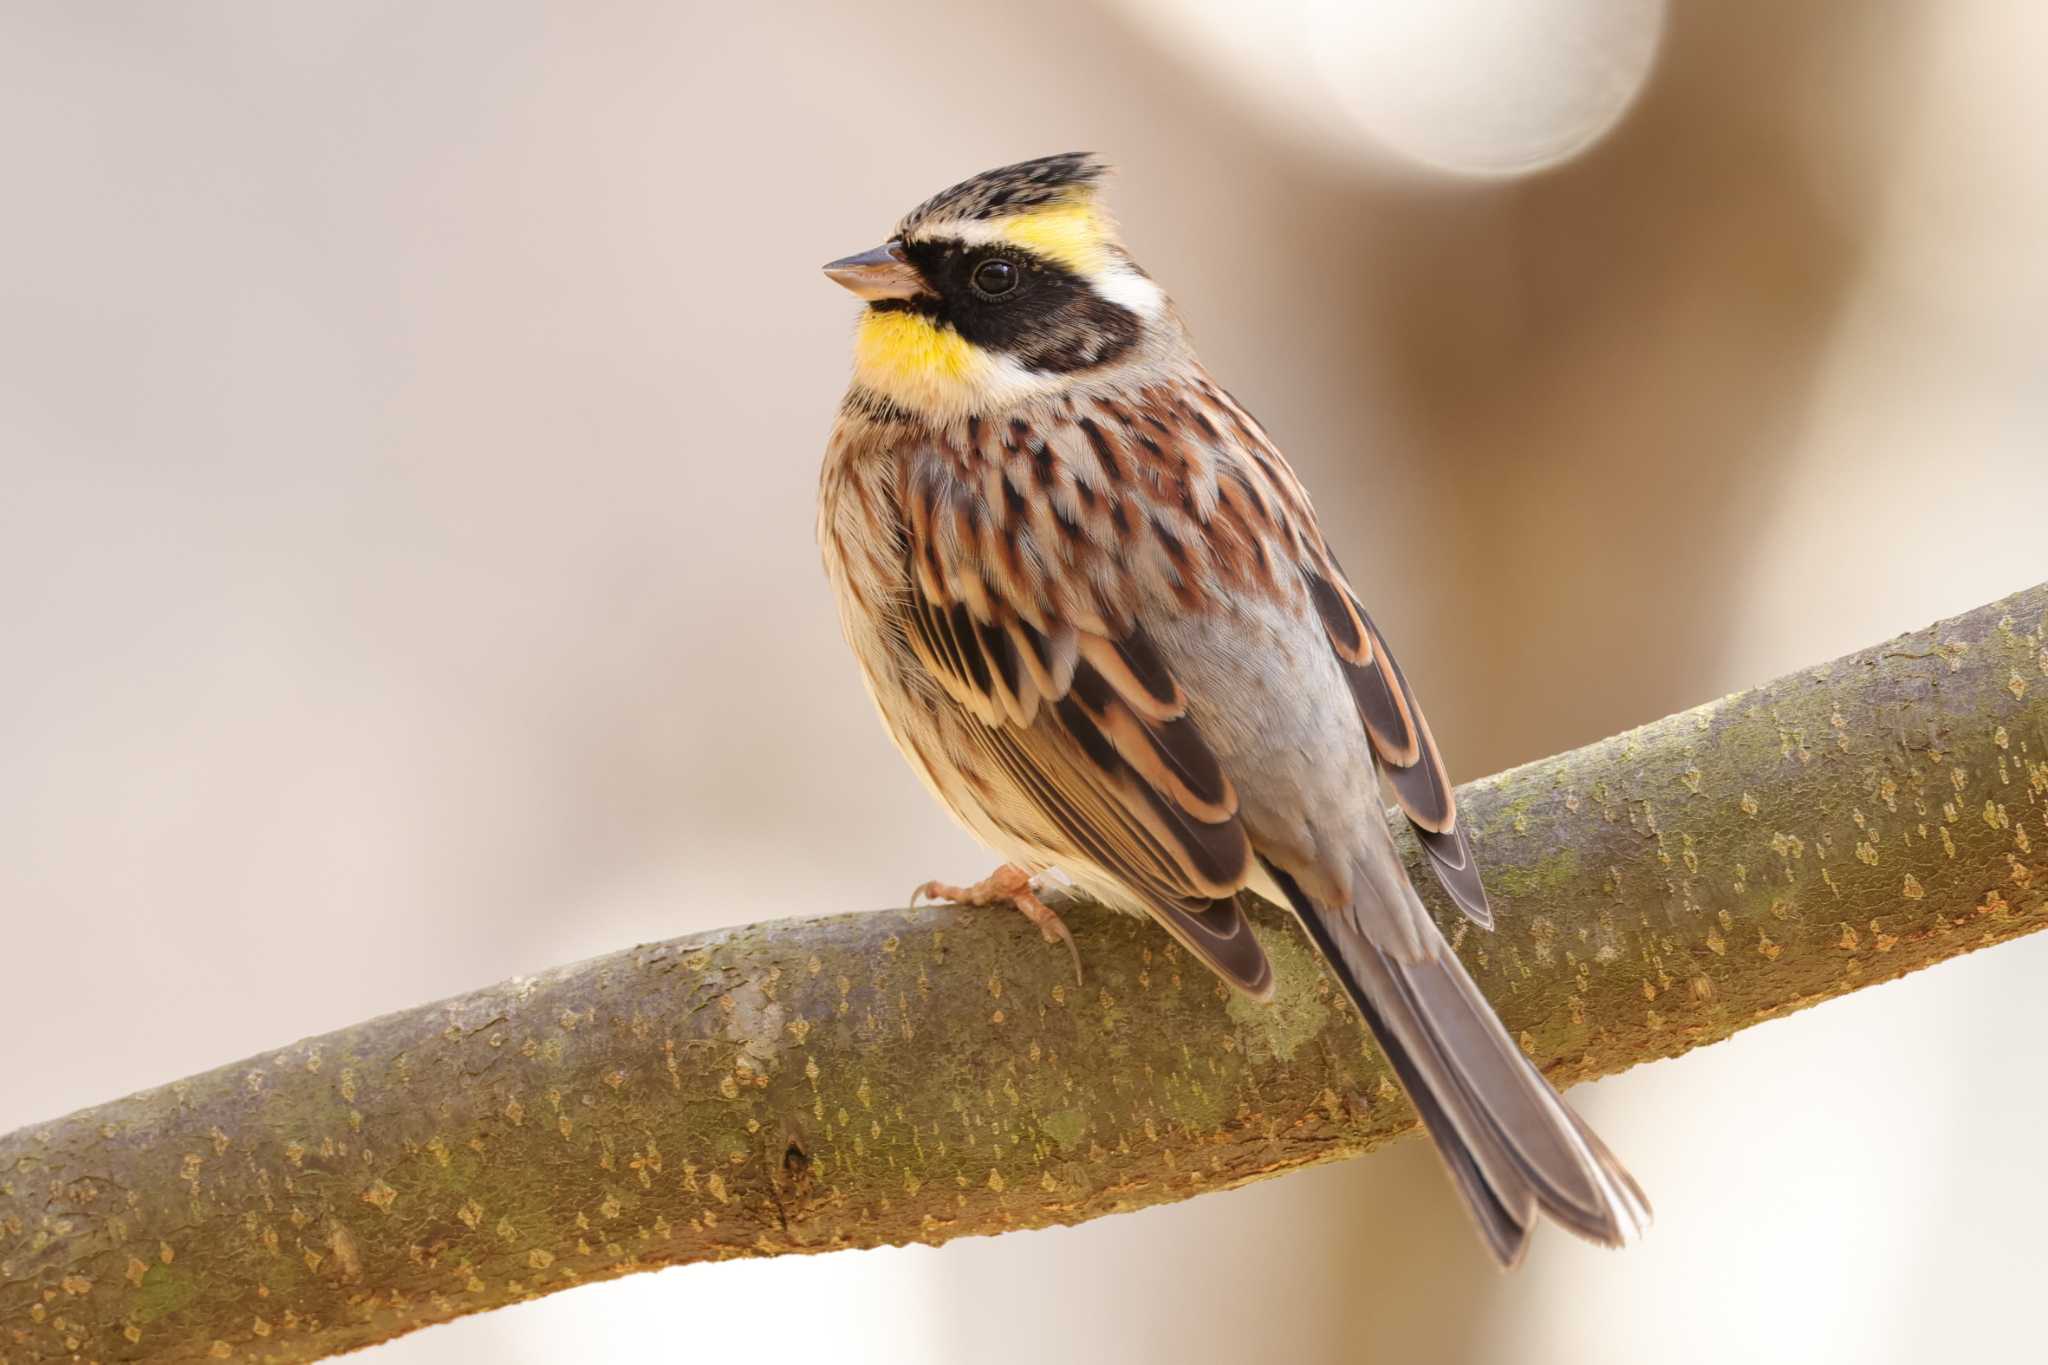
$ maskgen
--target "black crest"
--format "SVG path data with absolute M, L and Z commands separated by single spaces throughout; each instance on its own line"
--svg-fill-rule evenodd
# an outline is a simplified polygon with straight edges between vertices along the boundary
M 897 236 L 909 235 L 928 222 L 994 219 L 1022 212 L 1065 199 L 1096 184 L 1107 173 L 1108 165 L 1093 154 L 1076 152 L 1038 158 L 978 174 L 935 195 L 905 216 L 898 226 Z

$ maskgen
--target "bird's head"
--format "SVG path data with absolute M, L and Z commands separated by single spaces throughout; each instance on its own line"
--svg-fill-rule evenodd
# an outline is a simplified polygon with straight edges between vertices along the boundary
M 932 421 L 993 412 L 1094 379 L 1155 352 L 1178 330 L 1163 292 L 1130 260 L 1096 194 L 1107 166 L 1091 155 L 1070 152 L 981 173 L 936 195 L 903 217 L 884 246 L 825 265 L 826 275 L 867 301 L 854 343 L 856 383 Z

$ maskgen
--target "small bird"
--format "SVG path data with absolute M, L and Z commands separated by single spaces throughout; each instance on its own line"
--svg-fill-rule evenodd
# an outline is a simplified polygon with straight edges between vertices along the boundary
M 1073 152 L 977 174 L 912 209 L 883 246 L 827 264 L 824 273 L 862 299 L 853 370 L 822 464 L 818 536 L 846 634 L 888 733 L 938 800 L 1006 863 L 976 886 L 925 885 L 923 895 L 1023 910 L 1050 940 L 1070 936 L 1033 890 L 1036 875 L 1057 870 L 1103 904 L 1154 917 L 1185 949 L 1245 995 L 1270 1000 L 1275 977 L 1237 899 L 1247 889 L 1294 910 L 1388 1056 L 1499 1263 L 1519 1261 L 1539 1210 L 1592 1242 L 1621 1246 L 1645 1230 L 1650 1209 L 1633 1179 L 1528 1061 L 1466 973 L 1404 873 L 1376 775 L 1382 773 L 1453 903 L 1487 930 L 1492 916 L 1441 758 L 1407 681 L 1321 534 L 1305 490 L 1258 422 L 1202 366 L 1173 304 L 1126 250 L 1099 196 L 1105 163 Z

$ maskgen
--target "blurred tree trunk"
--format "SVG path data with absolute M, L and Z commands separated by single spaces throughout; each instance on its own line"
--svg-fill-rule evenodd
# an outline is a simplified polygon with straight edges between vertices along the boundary
M 690 1261 L 923 1241 L 1076 1221 L 1173 1200 L 1371 1149 L 1415 1123 L 1374 1046 L 1283 914 L 1257 921 L 1281 981 L 1274 1006 L 1238 1000 L 1146 923 L 1077 905 L 1066 912 L 1084 953 L 1086 985 L 1015 916 L 935 907 L 763 924 L 646 946 L 385 1017 L 0 1139 L 0 1365 L 53 1360 L 310 1360 L 589 1280 Z M 1896 641 L 1460 790 L 1497 905 L 1494 935 L 1445 918 L 1464 958 L 1521 1041 L 1561 1084 L 1681 1053 L 1762 1020 L 2048 924 L 2048 584 Z

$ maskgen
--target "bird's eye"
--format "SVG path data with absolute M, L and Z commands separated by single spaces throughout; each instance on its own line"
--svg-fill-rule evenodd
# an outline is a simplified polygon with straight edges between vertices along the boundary
M 1016 288 L 1021 275 L 1013 261 L 997 258 L 984 260 L 975 268 L 971 277 L 974 288 L 981 294 L 988 297 L 999 297 L 1010 293 Z

